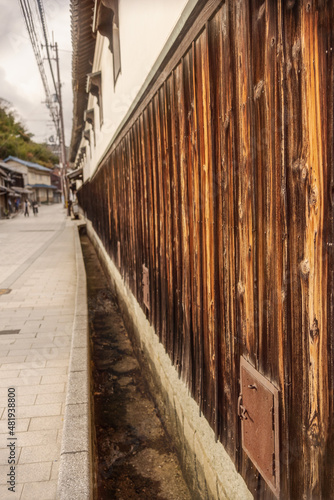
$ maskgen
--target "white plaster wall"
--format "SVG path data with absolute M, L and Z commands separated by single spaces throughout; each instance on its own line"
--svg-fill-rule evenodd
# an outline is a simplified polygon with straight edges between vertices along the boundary
M 15 167 L 17 170 L 23 174 L 24 185 L 28 184 L 28 167 L 12 160 L 8 160 L 10 161 L 6 162 L 8 165 L 9 166 Z
M 96 146 L 94 146 L 93 133 L 91 143 L 91 159 L 88 149 L 88 143 L 83 139 L 81 145 L 87 145 L 87 157 L 84 169 L 84 180 L 92 175 L 114 134 L 138 93 L 180 17 L 183 10 L 187 4 L 189 0 L 119 0 L 119 23 L 121 58 L 121 73 L 118 77 L 115 88 L 113 77 L 113 56 L 108 47 L 109 43 L 108 39 L 97 34 L 96 46 L 92 72 L 102 71 L 103 124 L 100 130 L 99 112 L 95 97 L 89 96 L 88 108 L 96 108 L 95 114 Z

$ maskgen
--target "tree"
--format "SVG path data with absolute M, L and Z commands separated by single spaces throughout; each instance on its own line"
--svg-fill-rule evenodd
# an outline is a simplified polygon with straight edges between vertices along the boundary
M 9 102 L 4 99 L 0 98 L 0 158 L 4 159 L 9 156 L 15 156 L 24 160 L 34 162 L 46 167 L 52 168 L 54 164 L 60 163 L 58 157 L 49 150 L 46 144 L 41 144 L 37 143 L 32 140 L 33 135 L 27 131 L 24 125 L 21 123 L 17 114 Z

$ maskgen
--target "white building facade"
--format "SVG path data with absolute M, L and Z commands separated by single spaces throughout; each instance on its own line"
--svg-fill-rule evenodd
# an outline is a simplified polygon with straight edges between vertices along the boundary
M 93 23 L 91 32 L 83 36 L 85 43 L 84 50 L 77 41 L 80 36 L 80 22 L 72 23 L 72 35 L 74 50 L 74 120 L 70 156 L 76 167 L 83 167 L 83 182 L 90 178 L 108 150 L 131 111 L 143 96 L 148 85 L 156 73 L 157 69 L 183 26 L 191 11 L 198 2 L 193 0 L 147 0 L 143 1 L 129 0 L 92 0 L 80 2 L 76 0 L 72 2 L 72 12 L 82 19 L 94 10 Z M 84 78 L 84 69 L 89 76 Z

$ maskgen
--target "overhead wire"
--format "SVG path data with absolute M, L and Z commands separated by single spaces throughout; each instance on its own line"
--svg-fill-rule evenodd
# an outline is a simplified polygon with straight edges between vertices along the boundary
M 32 46 L 38 67 L 41 77 L 44 89 L 46 98 L 46 103 L 49 110 L 58 135 L 59 135 L 59 119 L 58 112 L 57 108 L 53 104 L 46 74 L 43 59 L 39 47 L 39 41 L 36 33 L 33 15 L 31 9 L 30 5 L 29 0 L 20 0 L 20 4 L 23 15 L 28 33 Z
M 49 49 L 49 45 L 47 28 L 46 23 L 44 10 L 42 0 L 36 0 L 39 12 L 40 18 L 41 23 L 44 37 L 47 56 L 48 61 L 52 78 L 56 94 L 58 100 L 58 91 L 52 65 Z

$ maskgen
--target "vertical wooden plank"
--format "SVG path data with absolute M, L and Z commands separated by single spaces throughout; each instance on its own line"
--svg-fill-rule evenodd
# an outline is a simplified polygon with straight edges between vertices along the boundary
M 186 56 L 182 60 L 181 64 L 176 69 L 178 86 L 177 99 L 177 110 L 179 117 L 179 141 L 180 163 L 179 181 L 180 183 L 180 203 L 181 249 L 182 274 L 181 275 L 181 286 L 182 308 L 183 312 L 182 319 L 182 333 L 181 368 L 183 380 L 188 384 L 191 377 L 191 357 L 190 350 L 191 346 L 190 333 L 191 304 L 190 295 L 190 266 L 189 243 L 189 210 L 188 187 L 188 162 L 187 139 L 188 133 L 186 119 L 187 113 L 191 110 L 186 108 L 186 87 L 185 74 L 187 74 L 187 61 Z
M 255 188 L 254 184 L 253 131 L 253 124 L 252 117 L 253 107 L 252 94 L 253 84 L 251 72 L 251 47 L 250 4 L 246 2 L 230 2 L 231 10 L 231 34 L 233 42 L 233 71 L 234 79 L 233 100 L 235 112 L 235 165 L 234 175 L 235 183 L 236 265 L 236 293 L 237 319 L 236 326 L 238 343 L 235 352 L 236 373 L 239 373 L 239 360 L 237 356 L 238 352 L 246 358 L 254 367 L 258 369 L 258 331 L 257 324 L 258 312 L 257 308 L 256 255 Z M 239 466 L 243 476 L 251 487 L 251 491 L 255 493 L 254 474 L 256 470 L 241 447 L 241 430 L 239 424 L 238 440 L 237 444 L 238 450 Z
M 111 236 L 111 197 L 110 193 L 111 189 L 110 185 L 111 179 L 110 165 L 110 161 L 109 159 L 107 166 L 108 167 L 107 172 L 107 200 L 108 220 L 108 245 L 107 249 L 109 254 L 110 254 Z
M 151 166 L 152 206 L 153 214 L 153 226 L 154 232 L 151 240 L 153 244 L 154 285 L 154 299 L 155 305 L 154 309 L 155 313 L 155 330 L 161 341 L 161 309 L 160 292 L 161 288 L 160 279 L 160 261 L 159 257 L 160 245 L 159 200 L 158 177 L 158 171 L 157 134 L 156 122 L 155 117 L 157 112 L 153 98 L 148 107 L 148 120 L 150 136 L 152 161 Z
M 235 260 L 234 239 L 234 223 L 233 158 L 233 113 L 231 68 L 230 39 L 229 6 L 226 1 L 210 23 L 210 59 L 212 90 L 212 126 L 214 131 L 215 151 L 214 161 L 215 169 L 215 208 L 216 228 L 215 232 L 216 264 L 218 275 L 217 295 L 218 301 L 218 345 L 219 367 L 217 388 L 219 392 L 219 430 L 220 438 L 233 460 L 236 455 L 236 443 L 238 424 L 235 408 L 238 397 L 237 376 L 235 372 L 234 346 L 235 338 L 235 320 L 234 315 L 235 287 L 234 264 Z
M 137 283 L 138 263 L 139 255 L 139 250 L 138 239 L 140 234 L 138 221 L 140 212 L 139 211 L 137 196 L 138 189 L 137 186 L 137 178 L 135 157 L 134 138 L 133 134 L 133 130 L 130 130 L 129 135 L 129 141 L 131 152 L 131 167 L 130 171 L 131 179 L 131 194 L 133 198 L 133 211 L 132 215 L 133 223 L 132 233 L 133 243 L 133 260 L 134 258 L 133 266 L 134 268 L 133 273 L 132 290 L 136 298 L 138 296 Z
M 307 334 L 306 359 L 309 371 L 307 389 L 308 396 L 306 422 L 306 433 L 303 452 L 309 456 L 310 466 L 306 479 L 305 495 L 320 496 L 320 480 L 323 449 L 328 430 L 326 419 L 328 412 L 327 393 L 328 389 L 327 318 L 327 303 L 326 299 L 327 283 L 327 252 L 325 236 L 325 188 L 329 182 L 326 160 L 326 108 L 321 100 L 326 82 L 326 75 L 321 71 L 326 55 L 326 38 L 323 32 L 323 26 L 319 25 L 320 15 L 317 6 L 323 7 L 323 2 L 308 3 L 303 2 L 301 16 L 302 43 L 301 48 L 304 69 L 302 90 L 303 102 L 307 103 L 303 108 L 303 124 L 307 151 L 304 165 L 301 171 L 301 177 L 305 176 L 306 194 L 305 214 L 306 224 L 303 240 L 303 259 L 300 265 L 303 305 Z
M 188 165 L 189 170 L 188 175 L 189 188 L 188 186 L 190 212 L 189 217 L 190 221 L 189 232 L 190 230 L 191 274 L 191 291 L 192 313 L 192 358 L 193 362 L 192 379 L 192 393 L 195 399 L 200 404 L 200 411 L 202 407 L 203 379 L 202 332 L 202 299 L 201 276 L 201 245 L 200 228 L 201 224 L 200 219 L 200 186 L 199 163 L 197 132 L 196 67 L 195 43 L 193 43 L 189 57 L 189 103 L 192 111 L 187 115 L 189 120 L 189 155 L 190 161 Z
M 135 262 L 136 259 L 134 245 L 134 238 L 133 229 L 134 225 L 133 220 L 134 213 L 133 198 L 133 169 L 131 152 L 130 133 L 128 133 L 124 139 L 126 152 L 126 160 L 128 163 L 128 175 L 127 179 L 128 199 L 128 203 L 129 203 L 127 216 L 128 218 L 128 239 L 129 237 L 127 252 L 128 250 L 127 261 L 127 271 L 129 278 L 129 286 L 131 291 L 133 291 L 133 281 Z
M 194 346 L 195 352 L 195 360 L 197 367 L 198 377 L 196 377 L 196 384 L 195 393 L 201 414 L 203 407 L 203 395 L 204 389 L 203 385 L 204 373 L 203 325 L 203 301 L 202 272 L 202 209 L 201 186 L 200 144 L 198 130 L 200 118 L 198 110 L 198 94 L 200 90 L 201 79 L 199 73 L 199 58 L 200 50 L 198 42 L 194 42 L 192 49 L 193 59 L 192 63 L 193 69 L 193 79 L 192 83 L 194 108 L 192 142 L 193 145 L 192 154 L 194 168 L 193 181 L 193 190 L 194 210 L 193 214 L 195 239 L 194 250 L 195 267 L 196 273 L 194 287 L 194 293 L 196 309 L 196 314 L 194 318 L 194 323 L 196 326 L 196 341 Z
M 257 294 L 258 312 L 256 319 L 258 330 L 258 364 L 260 372 L 278 387 L 282 387 L 282 398 L 284 402 L 283 336 L 283 310 L 282 306 L 283 268 L 282 196 L 281 175 L 281 114 L 279 90 L 279 57 L 282 47 L 279 40 L 277 6 L 272 2 L 255 1 L 251 2 L 252 17 L 251 22 L 251 58 L 254 110 L 253 116 L 254 138 L 253 162 L 254 166 L 254 188 L 256 232 L 256 283 L 255 294 Z M 257 491 L 261 490 L 262 498 L 268 498 L 272 495 L 264 481 L 259 477 Z M 279 462 L 276 467 L 279 476 Z
M 215 382 L 216 372 L 214 346 L 215 342 L 214 337 L 215 319 L 214 302 L 214 259 L 213 236 L 213 206 L 212 161 L 211 123 L 210 90 L 208 48 L 208 34 L 206 28 L 196 41 L 196 69 L 197 99 L 198 126 L 197 131 L 199 146 L 201 189 L 200 195 L 201 199 L 202 250 L 202 266 L 203 274 L 202 278 L 203 300 L 203 344 L 204 366 L 203 376 L 204 402 L 204 409 L 206 416 L 211 424 L 214 420 Z
M 159 239 L 157 243 L 158 250 L 159 270 L 159 274 L 160 280 L 159 284 L 160 296 L 160 317 L 161 339 L 164 346 L 166 346 L 166 328 L 167 316 L 166 312 L 167 308 L 166 278 L 166 238 L 165 229 L 166 225 L 165 221 L 166 217 L 165 200 L 166 192 L 165 194 L 164 177 L 165 166 L 164 147 L 165 141 L 163 121 L 163 111 L 161 107 L 161 95 L 163 91 L 162 87 L 154 97 L 154 111 L 153 119 L 155 120 L 155 124 L 157 140 L 157 188 L 159 193 L 158 202 L 158 211 Z
M 334 470 L 334 427 L 332 423 L 332 416 L 334 413 L 334 382 L 334 63 L 333 59 L 334 43 L 334 4 L 331 2 L 326 2 L 321 17 L 324 42 L 326 45 L 326 60 L 322 59 L 322 73 L 324 80 L 322 95 L 322 100 L 323 118 L 326 122 L 326 127 L 324 131 L 324 138 L 326 142 L 326 160 L 328 172 L 328 181 L 324 191 L 325 201 L 325 206 L 328 208 L 326 216 L 326 225 L 328 264 L 327 299 L 327 346 L 322 347 L 327 350 L 328 356 L 327 360 L 328 380 L 328 415 L 322 415 L 327 425 L 328 438 L 324 451 L 324 459 L 322 471 L 322 498 L 329 498 L 332 494 L 334 490 L 334 474 L 329 472 Z
M 148 257 L 146 243 L 146 196 L 145 192 L 144 169 L 144 163 L 142 149 L 141 122 L 140 117 L 136 123 L 136 134 L 137 156 L 137 168 L 139 184 L 139 192 L 141 212 L 141 232 L 142 242 L 141 246 L 142 250 L 142 261 L 140 264 L 138 261 L 138 274 L 137 279 L 138 287 L 140 290 L 140 295 L 142 307 L 145 311 L 145 307 L 143 301 L 142 271 L 143 262 L 146 266 L 148 262 Z
M 147 153 L 145 141 L 145 130 L 144 115 L 142 114 L 139 119 L 140 140 L 141 158 L 142 190 L 143 188 L 143 212 L 144 234 L 145 261 L 144 263 L 147 268 L 151 271 L 150 260 L 149 234 L 150 229 L 149 216 L 149 192 L 147 170 Z M 148 317 L 151 322 L 152 313 L 151 311 L 146 311 Z M 151 282 L 150 284 L 150 301 L 151 299 Z M 150 276 L 150 281 L 152 278 Z M 142 272 L 141 275 L 142 278 Z
M 254 264 L 253 233 L 253 202 L 252 197 L 253 177 L 251 125 L 252 121 L 251 115 L 252 109 L 251 96 L 252 82 L 250 72 L 250 48 L 249 3 L 237 1 L 233 4 L 235 56 L 236 72 L 236 119 L 238 124 L 237 145 L 237 160 L 238 170 L 237 174 L 238 222 L 238 242 L 237 287 L 239 310 L 239 336 L 244 349 L 245 356 L 256 366 L 258 346 L 254 327 L 255 323 L 254 312 L 254 299 L 253 295 L 254 285 L 254 278 L 253 274 Z
M 284 22 L 283 3 L 279 2 L 277 8 L 277 31 L 278 101 L 277 105 L 279 110 L 280 122 L 276 125 L 278 132 L 276 151 L 276 158 L 280 160 L 280 201 L 281 211 L 280 216 L 282 244 L 281 271 L 278 275 L 278 283 L 276 288 L 278 307 L 278 317 L 281 321 L 281 327 L 279 333 L 279 388 L 281 392 L 280 403 L 280 441 L 282 445 L 280 449 L 280 485 L 281 495 L 289 496 L 290 468 L 290 435 L 289 420 L 291 376 L 291 350 L 289 326 L 289 310 L 288 289 L 289 285 L 288 248 L 288 219 L 287 186 L 286 138 L 286 123 L 289 119 L 289 112 L 285 105 L 286 99 L 284 82 L 285 72 L 284 29 Z M 281 301 L 278 294 L 281 293 Z
M 143 253 L 144 246 L 143 243 L 143 222 L 142 213 L 143 209 L 142 204 L 141 176 L 140 159 L 139 155 L 137 131 L 138 129 L 138 122 L 136 122 L 132 129 L 132 138 L 134 154 L 134 164 L 135 194 L 137 211 L 136 212 L 136 245 L 137 251 L 136 255 L 137 260 L 136 271 L 136 284 L 137 294 L 136 296 L 139 302 L 142 303 L 142 286 L 141 282 L 142 278 L 142 264 L 144 260 Z
M 154 206 L 152 186 L 152 149 L 150 133 L 149 112 L 148 107 L 143 112 L 143 130 L 142 128 L 145 156 L 145 163 L 144 161 L 146 180 L 147 204 L 146 206 L 147 210 L 147 234 L 146 232 L 147 240 L 148 260 L 149 276 L 150 298 L 149 320 L 152 325 L 156 326 L 155 276 L 155 259 L 154 236 L 155 231 L 154 220 Z
M 174 288 L 175 288 L 173 268 L 173 236 L 172 213 L 172 192 L 171 181 L 172 177 L 171 138 L 170 104 L 170 99 L 171 75 L 165 83 L 163 89 L 163 93 L 161 105 L 162 106 L 164 121 L 164 130 L 165 142 L 164 146 L 165 162 L 165 173 L 164 177 L 165 181 L 166 197 L 166 236 L 167 240 L 166 247 L 166 259 L 168 294 L 167 334 L 166 345 L 167 351 L 173 363 L 174 355 L 173 347 L 174 348 L 173 338 L 174 330 Z
M 289 298 L 289 322 L 291 353 L 291 373 L 289 426 L 291 438 L 289 445 L 290 457 L 290 472 L 291 476 L 290 493 L 302 497 L 308 481 L 308 473 L 310 466 L 309 456 L 301 457 L 306 435 L 307 422 L 305 409 L 307 405 L 308 368 L 307 364 L 308 352 L 307 340 L 308 332 L 307 326 L 308 316 L 305 306 L 305 300 L 308 295 L 308 267 L 305 261 L 303 268 L 299 267 L 304 260 L 304 246 L 303 241 L 305 233 L 306 223 L 305 210 L 307 197 L 306 176 L 307 171 L 305 167 L 307 155 L 307 151 L 304 134 L 305 129 L 302 122 L 303 110 L 302 82 L 303 78 L 303 63 L 301 55 L 303 34 L 301 28 L 302 2 L 298 2 L 288 8 L 284 5 L 284 32 L 286 99 L 286 106 L 288 114 L 286 121 L 286 149 L 288 217 L 288 232 L 289 236 L 288 245 L 290 282 L 288 290 Z
M 220 188 L 217 183 L 221 180 L 220 171 L 220 162 L 217 163 L 217 154 L 219 155 L 221 146 L 220 141 L 217 136 L 218 127 L 217 126 L 217 111 L 220 106 L 219 97 L 217 98 L 217 71 L 220 66 L 216 67 L 218 55 L 218 64 L 222 64 L 219 60 L 220 51 L 216 45 L 220 32 L 220 26 L 213 22 L 219 14 L 218 12 L 215 17 L 206 24 L 206 33 L 208 68 L 208 78 L 209 98 L 208 103 L 210 111 L 209 118 L 209 130 L 210 138 L 208 146 L 210 147 L 209 155 L 211 158 L 211 170 L 209 178 L 209 182 L 211 194 L 209 219 L 208 217 L 210 233 L 209 238 L 210 242 L 211 264 L 210 268 L 211 282 L 211 303 L 212 345 L 211 350 L 214 361 L 214 375 L 213 380 L 214 398 L 211 403 L 212 404 L 213 422 L 216 441 L 220 434 L 220 400 L 222 395 L 219 390 L 221 378 L 220 354 L 221 330 L 224 326 L 224 317 L 221 313 L 220 301 L 219 258 L 219 231 L 221 227 L 221 212 L 218 212 L 219 203 L 217 199 Z
M 193 397 L 195 396 L 196 378 L 196 371 L 198 368 L 195 363 L 195 350 L 194 339 L 196 327 L 197 303 L 194 294 L 195 282 L 196 278 L 195 273 L 195 235 L 194 228 L 195 224 L 194 215 L 194 199 L 193 180 L 196 170 L 194 163 L 193 145 L 194 123 L 194 97 L 192 84 L 193 82 L 193 48 L 191 48 L 184 57 L 183 62 L 184 116 L 185 137 L 184 144 L 186 161 L 185 168 L 183 172 L 185 179 L 184 189 L 187 194 L 186 223 L 183 231 L 187 238 L 187 250 L 184 259 L 188 260 L 187 269 L 188 273 L 187 278 L 187 296 L 188 304 L 186 308 L 187 320 L 187 340 L 186 349 L 183 356 L 187 361 L 187 368 L 188 372 L 185 376 Z
M 174 292 L 175 296 L 174 305 L 175 316 L 174 317 L 174 354 L 175 356 L 174 363 L 180 376 L 181 370 L 182 342 L 182 323 L 183 319 L 182 308 L 182 256 L 181 252 L 182 230 L 180 215 L 181 200 L 180 195 L 180 162 L 179 139 L 180 130 L 179 129 L 179 117 L 177 111 L 177 98 L 180 84 L 179 79 L 179 71 L 175 69 L 172 75 L 171 84 L 170 117 L 171 121 L 172 169 L 172 202 L 173 236 L 173 254 L 174 268 L 176 280 L 175 282 L 176 286 Z

